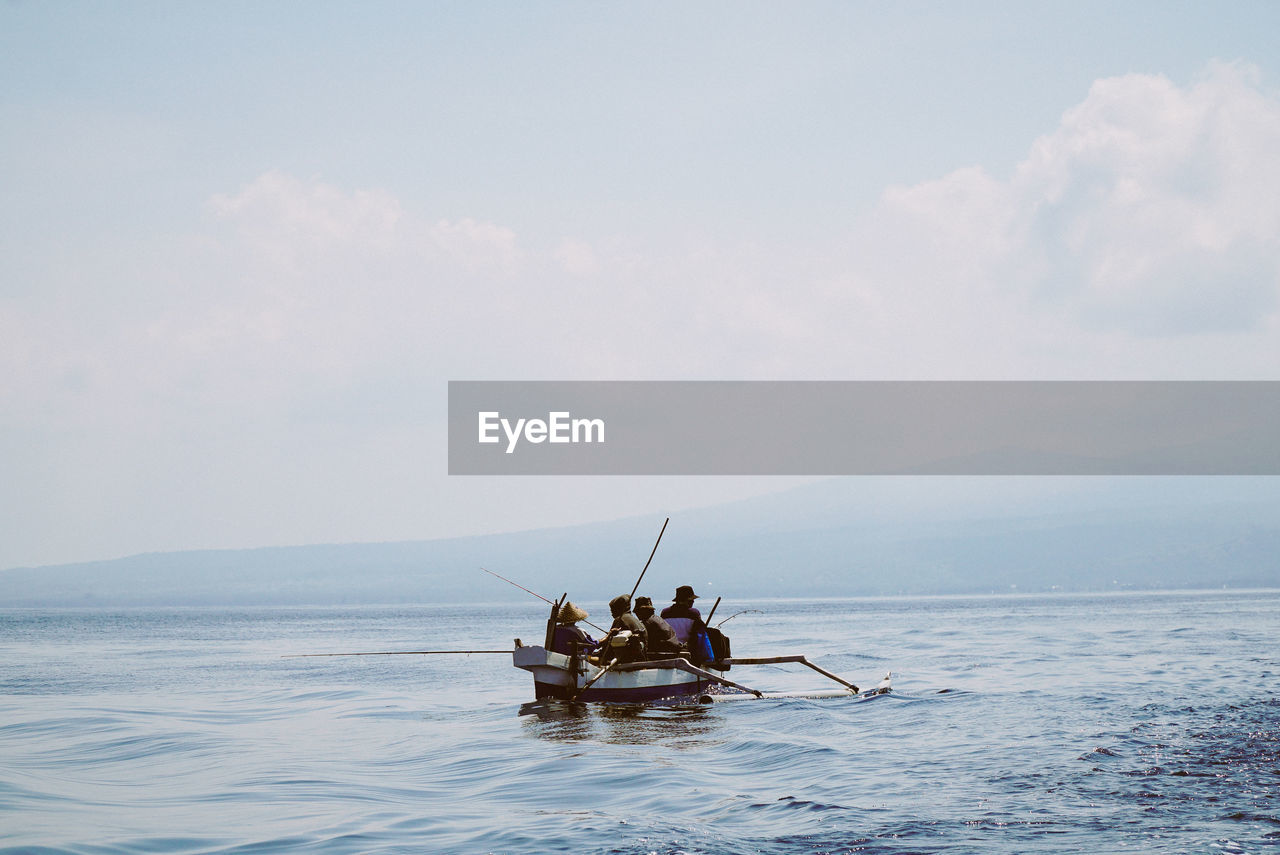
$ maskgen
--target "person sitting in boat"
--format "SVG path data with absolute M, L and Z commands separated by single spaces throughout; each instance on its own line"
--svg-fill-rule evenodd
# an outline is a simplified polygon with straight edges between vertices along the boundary
M 645 627 L 631 610 L 631 600 L 629 595 L 619 595 L 608 602 L 614 620 L 609 632 L 597 647 L 596 658 L 601 662 L 606 664 L 616 658 L 623 662 L 637 661 L 644 657 L 646 634 Z M 620 646 L 613 643 L 616 637 L 625 632 L 629 634 L 627 642 Z
M 687 645 L 690 638 L 698 628 L 705 628 L 699 610 L 693 605 L 698 596 L 688 584 L 677 587 L 672 604 L 661 611 L 661 618 L 668 623 L 675 634 L 680 645 Z
M 664 619 L 656 614 L 651 598 L 642 596 L 636 599 L 634 614 L 643 623 L 646 633 L 646 651 L 650 659 L 661 659 L 679 655 L 682 651 L 674 631 Z
M 661 616 L 673 630 L 679 645 L 691 652 L 693 664 L 700 664 L 714 658 L 708 638 L 705 624 L 698 609 L 693 605 L 698 596 L 688 584 L 677 587 L 673 600 L 673 604 L 663 609 Z
M 583 621 L 589 616 L 587 612 L 570 601 L 563 604 L 557 616 L 557 626 L 555 627 L 551 651 L 571 656 L 575 651 L 575 644 L 581 645 L 581 649 L 590 652 L 598 643 L 588 634 L 575 624 L 579 621 Z

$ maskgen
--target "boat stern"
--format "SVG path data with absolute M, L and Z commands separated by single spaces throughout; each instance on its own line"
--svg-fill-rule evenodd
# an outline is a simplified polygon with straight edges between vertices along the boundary
M 513 652 L 513 667 L 531 672 L 534 678 L 536 697 L 540 699 L 545 697 L 568 698 L 573 696 L 577 682 L 570 666 L 571 662 L 568 656 L 548 650 L 541 646 L 516 646 Z

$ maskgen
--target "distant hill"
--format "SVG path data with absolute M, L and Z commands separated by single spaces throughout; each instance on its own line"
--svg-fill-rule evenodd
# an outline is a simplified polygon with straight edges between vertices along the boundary
M 640 592 L 665 600 L 678 584 L 692 584 L 705 597 L 735 598 L 1106 590 L 1129 588 L 1280 587 L 1280 478 L 951 478 L 838 478 L 775 494 L 683 513 L 672 519 Z M 528 595 L 480 571 L 482 565 L 554 599 L 564 592 L 599 609 L 610 596 L 631 590 L 663 521 L 659 515 L 594 524 L 497 535 L 399 543 L 325 545 L 144 554 L 115 560 L 0 571 L 0 606 L 271 605 L 512 601 Z

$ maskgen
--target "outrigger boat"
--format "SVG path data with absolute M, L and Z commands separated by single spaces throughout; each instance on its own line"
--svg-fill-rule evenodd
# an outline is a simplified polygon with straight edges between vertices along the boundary
M 578 644 L 570 655 L 550 650 L 561 602 L 553 603 L 544 645 L 526 645 L 518 638 L 514 641 L 513 666 L 533 674 L 536 700 L 639 703 L 662 701 L 709 703 L 757 698 L 823 698 L 850 697 L 867 698 L 891 691 L 891 674 L 887 674 L 874 688 L 866 690 L 810 662 L 803 655 L 739 658 L 726 656 L 699 667 L 683 656 L 630 662 L 612 661 L 606 665 L 594 660 Z M 733 665 L 758 665 L 797 663 L 808 667 L 841 685 L 842 689 L 822 689 L 804 692 L 764 692 L 728 679 L 722 674 Z
M 614 648 L 626 648 L 626 640 L 610 631 L 600 655 L 593 657 L 576 642 L 569 654 L 552 650 L 556 627 L 567 593 L 557 603 L 491 571 L 484 571 L 552 605 L 543 646 L 525 646 L 518 637 L 514 643 L 513 666 L 531 672 L 534 678 L 535 695 L 538 700 L 621 702 L 639 703 L 670 700 L 708 702 L 773 697 L 869 697 L 890 692 L 890 673 L 868 692 L 807 660 L 803 655 L 739 658 L 730 656 L 728 640 L 717 630 L 706 627 L 706 632 L 720 637 L 708 644 L 712 655 L 698 665 L 683 655 L 653 660 L 623 661 L 610 657 L 610 642 Z M 810 692 L 767 693 L 732 681 L 722 675 L 733 665 L 756 665 L 801 663 L 844 687 Z M 650 555 L 627 601 L 638 590 L 669 522 L 669 517 L 664 523 Z M 718 597 L 707 619 L 708 623 L 720 601 Z
M 557 603 L 491 570 L 480 569 L 552 605 L 543 645 L 525 645 L 518 637 L 511 652 L 514 666 L 533 674 L 536 700 L 639 703 L 660 701 L 709 703 L 757 698 L 868 698 L 890 692 L 891 673 L 868 691 L 810 662 L 804 655 L 741 658 L 729 655 L 728 640 L 719 630 L 704 626 L 706 634 L 717 637 L 714 642 L 708 640 L 709 654 L 695 661 L 692 655 L 684 654 L 651 660 L 622 661 L 622 648 L 627 647 L 627 632 L 608 633 L 605 647 L 593 651 L 578 643 L 569 654 L 552 650 L 560 609 L 567 600 L 567 593 Z M 800 663 L 839 684 L 842 688 L 795 692 L 764 692 L 725 678 L 724 674 L 732 665 L 766 665 Z M 508 654 L 506 650 L 418 650 L 345 653 L 293 654 L 297 657 L 477 654 Z M 631 595 L 638 589 L 666 529 L 666 521 Z M 714 605 L 707 617 L 708 623 L 716 610 Z M 611 655 L 615 648 L 619 650 L 617 659 Z

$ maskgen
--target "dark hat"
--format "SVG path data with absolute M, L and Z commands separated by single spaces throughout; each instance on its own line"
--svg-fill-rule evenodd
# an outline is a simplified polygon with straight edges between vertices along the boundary
M 628 595 L 620 595 L 608 601 L 611 612 L 618 613 L 622 613 L 630 610 L 631 600 Z
M 675 594 L 674 601 L 691 601 L 699 597 L 695 594 L 692 587 L 688 585 L 684 585 L 677 588 Z
M 654 610 L 653 604 L 650 597 L 642 596 L 635 600 L 635 610 L 646 609 Z

